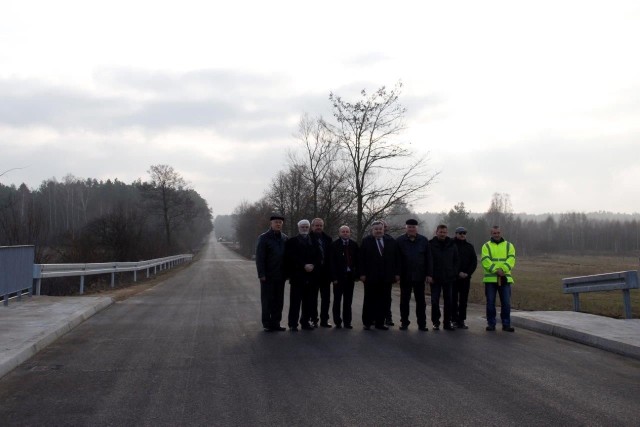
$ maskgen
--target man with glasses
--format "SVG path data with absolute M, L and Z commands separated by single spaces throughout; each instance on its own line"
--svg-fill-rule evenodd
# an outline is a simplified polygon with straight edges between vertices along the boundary
M 501 231 L 499 226 L 493 226 L 491 230 L 491 239 L 483 245 L 481 262 L 484 272 L 485 293 L 487 301 L 486 305 L 487 331 L 495 331 L 496 327 L 496 308 L 495 306 L 496 294 L 500 295 L 502 330 L 508 332 L 514 332 L 514 328 L 510 325 L 510 310 L 511 288 L 513 281 L 511 272 L 515 265 L 515 247 L 501 236 Z
M 455 241 L 458 251 L 460 262 L 460 270 L 453 286 L 453 314 L 452 319 L 455 327 L 459 329 L 469 329 L 465 322 L 466 318 L 468 296 L 469 294 L 471 277 L 477 267 L 477 257 L 474 246 L 467 240 L 467 230 L 463 227 L 458 227 L 455 231 Z
M 321 261 L 318 247 L 314 243 L 309 235 L 310 229 L 310 222 L 304 218 L 297 223 L 299 235 L 287 240 L 285 247 L 285 266 L 290 285 L 290 304 L 288 318 L 288 325 L 291 331 L 297 331 L 299 318 L 302 330 L 314 330 L 309 321 L 312 314 L 314 300 L 314 273 L 316 265 Z M 302 316 L 300 313 L 302 307 Z

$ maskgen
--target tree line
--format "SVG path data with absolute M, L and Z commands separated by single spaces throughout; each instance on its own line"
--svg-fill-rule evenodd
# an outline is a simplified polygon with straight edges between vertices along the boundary
M 198 249 L 213 228 L 211 211 L 206 202 L 184 179 L 178 172 L 168 165 L 153 165 L 148 170 L 149 178 L 146 182 L 139 179 L 129 184 L 122 182 L 117 179 L 98 180 L 90 178 L 84 179 L 67 174 L 60 182 L 55 178 L 44 180 L 38 188 L 30 189 L 24 184 L 7 186 L 0 184 L 0 245 L 36 245 L 36 263 L 63 263 L 82 262 L 133 261 L 156 258 L 184 252 L 192 252 Z
M 219 216 L 216 220 L 217 236 L 234 239 L 238 244 L 240 252 L 246 256 L 252 256 L 257 236 L 267 229 L 269 216 L 276 211 L 285 218 L 284 233 L 297 235 L 296 222 L 301 219 L 324 218 L 326 230 L 331 231 L 344 224 L 350 225 L 354 238 L 361 240 L 374 220 L 382 219 L 391 225 L 391 234 L 399 234 L 407 218 L 422 218 L 422 232 L 430 238 L 438 222 L 453 228 L 463 226 L 469 229 L 471 240 L 479 244 L 489 239 L 488 230 L 493 225 L 500 225 L 506 238 L 514 242 L 522 254 L 557 252 L 627 253 L 640 250 L 640 232 L 638 219 L 634 218 L 629 221 L 587 218 L 586 214 L 570 213 L 550 215 L 541 221 L 514 214 L 508 194 L 495 193 L 486 212 L 480 215 L 470 213 L 461 201 L 448 212 L 432 215 L 412 212 L 411 204 L 421 199 L 440 173 L 428 169 L 426 157 L 416 155 L 410 148 L 410 142 L 401 140 L 406 109 L 398 102 L 402 85 L 398 83 L 393 89 L 381 88 L 371 94 L 363 90 L 355 101 L 348 101 L 333 93 L 328 96 L 333 110 L 331 119 L 302 115 L 296 136 L 300 148 L 289 154 L 286 167 L 276 175 L 266 189 L 262 198 L 254 202 L 244 201 L 238 205 L 231 216 Z M 437 223 L 426 221 L 424 217 L 437 218 Z

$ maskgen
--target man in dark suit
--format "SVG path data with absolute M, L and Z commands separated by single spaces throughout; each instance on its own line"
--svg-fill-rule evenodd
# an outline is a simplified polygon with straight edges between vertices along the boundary
M 448 227 L 443 224 L 437 226 L 436 237 L 430 240 L 431 249 L 433 260 L 433 280 L 430 286 L 431 290 L 432 319 L 434 330 L 438 330 L 440 326 L 440 320 L 441 314 L 439 305 L 440 295 L 442 292 L 443 298 L 444 323 L 443 328 L 450 331 L 456 330 L 452 324 L 453 316 L 453 296 L 452 292 L 453 284 L 459 272 L 459 260 L 458 251 L 454 240 L 448 237 Z
M 339 228 L 339 238 L 332 243 L 331 252 L 331 272 L 333 284 L 333 293 L 334 297 L 333 306 L 333 318 L 336 328 L 341 328 L 343 323 L 345 328 L 352 329 L 352 304 L 355 280 L 358 276 L 358 263 L 359 249 L 357 243 L 350 238 L 351 232 L 348 226 L 344 225 Z M 344 296 L 344 299 L 341 317 L 341 303 Z
M 319 251 L 309 235 L 310 225 L 309 220 L 303 219 L 297 223 L 299 234 L 287 240 L 284 253 L 285 267 L 290 285 L 290 305 L 288 317 L 288 325 L 291 331 L 297 331 L 299 317 L 302 330 L 310 330 L 314 328 L 308 323 L 313 311 L 314 293 L 313 273 L 320 260 Z M 299 313 L 302 307 L 302 315 Z
M 385 324 L 385 318 L 388 312 L 390 302 L 392 283 L 399 281 L 399 275 L 397 263 L 396 243 L 393 238 L 384 236 L 384 224 L 380 221 L 374 221 L 371 228 L 371 235 L 365 237 L 360 248 L 360 279 L 364 285 L 365 291 L 362 318 L 365 330 L 369 330 L 373 324 L 376 329 L 385 330 L 389 329 Z
M 331 286 L 330 255 L 332 238 L 324 232 L 324 221 L 320 218 L 314 218 L 311 223 L 311 236 L 315 244 L 317 245 L 320 252 L 320 262 L 316 267 L 314 275 L 314 281 L 316 289 L 315 293 L 314 314 L 311 320 L 316 328 L 320 319 L 320 327 L 330 328 L 333 326 L 328 322 L 331 294 Z M 318 292 L 321 299 L 319 320 L 317 307 Z

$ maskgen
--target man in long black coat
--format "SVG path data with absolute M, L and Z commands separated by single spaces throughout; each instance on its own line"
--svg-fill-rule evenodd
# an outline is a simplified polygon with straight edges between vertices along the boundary
M 394 239 L 384 235 L 384 227 L 382 222 L 374 221 L 371 228 L 372 234 L 363 238 L 360 250 L 360 279 L 364 285 L 364 300 L 362 318 L 365 330 L 369 330 L 373 324 L 376 329 L 385 330 L 389 329 L 385 324 L 385 318 L 388 312 L 390 302 L 392 283 L 399 281 L 399 275 L 397 259 L 396 243 Z
M 430 242 L 433 259 L 433 281 L 430 286 L 431 288 L 431 296 L 432 314 L 431 319 L 433 323 L 434 330 L 438 330 L 440 326 L 440 320 L 441 314 L 439 306 L 440 295 L 442 292 L 444 303 L 444 323 L 443 328 L 446 330 L 455 330 L 452 324 L 453 310 L 453 297 L 452 292 L 453 284 L 459 272 L 459 260 L 457 248 L 453 240 L 448 237 L 448 229 L 446 225 L 438 225 L 435 237 Z
M 281 232 L 284 221 L 283 216 L 275 215 L 270 217 L 270 229 L 259 236 L 256 247 L 256 267 L 261 286 L 262 323 L 265 331 L 283 331 L 287 329 L 280 326 L 283 308 L 285 280 L 284 261 L 284 252 L 287 235 Z
M 457 247 L 460 260 L 460 267 L 458 276 L 454 282 L 453 291 L 453 321 L 456 328 L 463 329 L 469 329 L 465 322 L 467 311 L 467 306 L 471 277 L 477 267 L 477 255 L 474 247 L 471 243 L 467 241 L 467 230 L 463 227 L 458 227 L 455 231 L 455 242 Z
M 320 256 L 318 248 L 309 236 L 310 224 L 308 220 L 304 219 L 298 222 L 299 235 L 287 240 L 285 247 L 285 266 L 290 285 L 290 305 L 288 317 L 288 326 L 293 331 L 297 331 L 298 319 L 300 319 L 301 329 L 310 330 L 314 328 L 308 323 L 313 311 L 314 295 L 314 277 L 315 267 L 319 264 Z M 302 307 L 302 315 L 300 313 Z
M 356 242 L 350 238 L 351 232 L 348 226 L 344 225 L 339 228 L 339 238 L 332 243 L 331 252 L 331 270 L 333 285 L 333 317 L 334 323 L 337 328 L 341 328 L 343 323 L 345 328 L 352 329 L 352 304 L 355 282 L 359 276 L 358 271 L 358 266 L 359 248 Z

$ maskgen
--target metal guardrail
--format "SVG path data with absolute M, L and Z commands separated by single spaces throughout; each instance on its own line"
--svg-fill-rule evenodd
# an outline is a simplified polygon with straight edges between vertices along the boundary
M 632 316 L 630 289 L 639 289 L 638 275 L 638 271 L 623 271 L 621 272 L 609 273 L 596 275 L 566 278 L 562 279 L 563 285 L 563 293 L 573 293 L 574 311 L 580 311 L 580 307 L 579 294 L 585 292 L 596 292 L 603 291 L 622 290 L 623 294 L 624 312 L 625 318 L 630 319 Z
M 35 251 L 34 246 L 6 246 L 0 248 L 0 297 L 2 297 L 4 305 L 8 305 L 10 296 L 14 295 L 19 301 L 23 293 L 27 292 L 30 296 L 32 292 L 32 269 Z
M 137 279 L 137 271 L 146 270 L 146 277 L 150 278 L 150 270 L 153 269 L 154 276 L 158 272 L 192 260 L 194 254 L 182 254 L 168 257 L 136 262 L 121 262 L 99 263 L 75 264 L 33 264 L 32 275 L 32 279 L 36 281 L 36 295 L 40 295 L 41 287 L 41 280 L 45 278 L 60 277 L 69 277 L 80 276 L 80 294 L 84 294 L 84 284 L 85 276 L 89 275 L 106 274 L 111 274 L 111 287 L 115 286 L 115 274 L 123 272 L 133 272 L 134 283 Z

